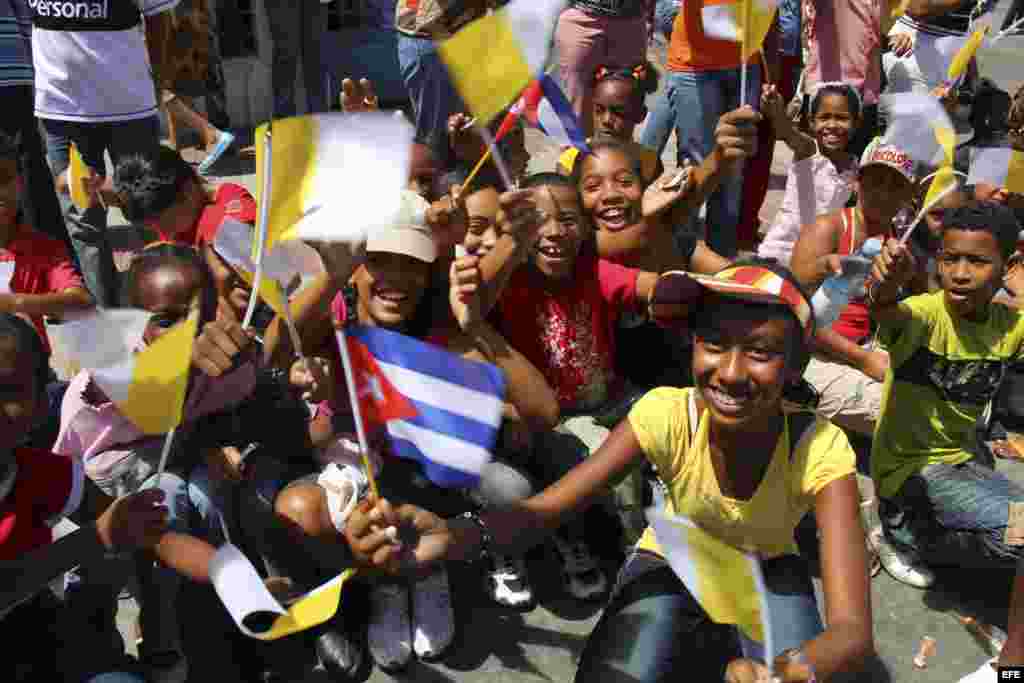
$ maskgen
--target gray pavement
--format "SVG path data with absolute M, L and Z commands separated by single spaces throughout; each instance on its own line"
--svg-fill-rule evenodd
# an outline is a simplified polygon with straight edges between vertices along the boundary
M 530 683 L 534 681 L 572 681 L 576 661 L 599 615 L 599 605 L 575 605 L 559 588 L 557 565 L 548 551 L 531 554 L 530 567 L 540 605 L 524 615 L 489 604 L 483 592 L 480 573 L 468 568 L 454 568 L 451 573 L 459 634 L 448 655 L 436 664 L 414 663 L 405 673 L 392 675 L 373 669 L 366 680 L 376 683 L 392 680 L 447 682 Z M 958 613 L 971 614 L 1004 628 L 1012 575 L 1006 572 L 954 571 L 943 573 L 936 587 L 923 591 L 901 585 L 883 571 L 871 582 L 878 661 L 870 662 L 856 680 L 901 683 L 948 683 L 977 668 L 987 655 L 981 646 L 955 618 Z M 1011 92 L 1024 82 L 1024 38 L 1013 38 L 980 55 L 982 71 Z M 771 188 L 761 215 L 768 222 L 781 198 L 790 151 L 780 144 L 776 152 Z M 558 150 L 532 130 L 526 136 L 532 155 L 531 170 L 552 170 Z M 237 181 L 255 190 L 252 160 L 228 159 L 219 165 L 217 181 Z M 935 638 L 939 647 L 925 670 L 916 669 L 911 662 L 923 635 Z M 123 601 L 119 621 L 131 649 L 137 608 L 132 601 Z M 1024 465 L 1000 461 L 999 468 L 1024 485 Z M 117 232 L 125 251 L 139 242 L 130 229 Z M 675 165 L 674 140 L 663 155 L 667 166 Z M 663 53 L 650 55 L 663 64 Z

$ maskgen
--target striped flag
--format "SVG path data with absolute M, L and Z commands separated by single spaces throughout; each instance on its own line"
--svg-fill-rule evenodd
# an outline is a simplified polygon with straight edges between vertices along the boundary
M 383 112 L 352 114 L 321 114 L 272 121 L 270 142 L 271 164 L 269 197 L 263 197 L 266 142 L 267 123 L 256 130 L 256 159 L 258 202 L 269 202 L 266 247 L 272 247 L 278 240 L 301 239 L 320 239 L 334 241 L 360 241 L 372 227 L 391 224 L 398 213 L 400 192 L 407 184 L 413 131 L 410 123 Z
M 1024 152 L 1010 148 L 985 147 L 972 149 L 972 156 L 968 184 L 976 184 L 983 183 L 1006 189 L 1010 192 L 1024 194 Z
M 92 372 L 93 379 L 106 396 L 144 433 L 152 435 L 166 434 L 181 422 L 191 363 L 193 343 L 198 331 L 199 314 L 197 310 L 140 351 L 136 351 L 144 329 L 151 316 L 148 311 L 126 310 L 97 310 L 57 326 L 62 346 L 70 357 Z
M 285 288 L 297 278 L 316 275 L 324 269 L 319 256 L 313 248 L 299 240 L 277 242 L 264 258 L 264 274 L 259 289 L 259 296 L 279 315 L 285 317 L 284 307 L 287 300 Z M 256 267 L 251 257 L 253 244 L 254 230 L 250 225 L 231 219 L 226 219 L 219 228 L 212 246 L 215 252 L 231 266 L 252 287 Z
M 489 123 L 522 92 L 523 88 L 542 71 L 547 60 L 550 41 L 558 16 L 566 4 L 564 0 L 513 0 L 507 5 L 472 22 L 439 45 L 439 52 L 456 87 L 471 113 L 483 123 Z
M 421 462 L 428 477 L 438 485 L 448 487 L 474 487 L 478 483 L 481 470 L 488 462 L 501 424 L 505 381 L 502 371 L 491 364 L 467 360 L 437 347 L 382 328 L 356 326 L 347 328 L 344 338 L 339 334 L 339 346 L 347 341 L 347 351 L 351 359 L 356 393 L 367 429 L 385 427 L 393 454 Z
M 742 57 L 745 62 L 759 51 L 773 22 L 779 0 L 704 0 L 701 12 L 703 30 L 707 37 L 741 43 L 743 52 Z
M 687 518 L 667 515 L 653 510 L 648 510 L 648 518 L 663 554 L 675 573 L 711 619 L 716 623 L 736 625 L 747 642 L 743 642 L 745 655 L 772 653 L 771 632 L 765 595 L 765 586 L 759 559 L 755 555 L 741 551 L 721 541 L 699 528 Z
M 521 117 L 531 126 L 540 130 L 560 145 L 573 147 L 589 154 L 586 138 L 571 106 L 558 84 L 548 74 L 543 74 L 540 78 L 533 80 L 527 87 L 518 101 L 507 114 L 495 136 L 495 141 L 500 140 Z

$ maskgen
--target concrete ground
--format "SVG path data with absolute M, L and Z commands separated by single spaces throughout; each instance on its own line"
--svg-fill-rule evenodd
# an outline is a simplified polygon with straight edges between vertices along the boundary
M 451 575 L 459 634 L 451 650 L 438 664 L 415 663 L 402 674 L 390 675 L 378 670 L 363 673 L 371 683 L 393 680 L 444 682 L 530 683 L 534 681 L 565 682 L 573 679 L 577 659 L 599 615 L 600 605 L 579 605 L 566 598 L 559 586 L 557 565 L 547 551 L 531 554 L 530 566 L 540 606 L 524 615 L 492 605 L 483 594 L 481 576 L 472 568 L 453 568 Z M 1004 627 L 1012 574 L 993 571 L 952 571 L 943 573 L 934 588 L 924 591 L 902 586 L 882 571 L 871 582 L 878 661 L 869 662 L 856 680 L 901 683 L 949 683 L 976 669 L 988 654 L 958 621 L 956 614 L 970 614 Z M 1020 67 L 1024 62 L 1024 40 L 1017 37 L 981 54 L 982 71 L 1012 93 L 1024 80 Z M 776 150 L 771 187 L 761 214 L 764 221 L 770 221 L 782 195 L 790 153 L 781 143 Z M 215 180 L 239 182 L 254 190 L 253 160 L 227 159 L 218 166 Z M 530 130 L 527 141 L 533 155 L 532 170 L 552 170 L 558 152 L 541 136 Z M 122 601 L 119 623 L 133 652 L 134 622 L 139 611 L 133 601 Z M 925 635 L 937 641 L 937 651 L 924 670 L 915 668 L 911 661 Z M 132 230 L 117 230 L 123 260 L 138 241 Z M 998 467 L 1024 486 L 1024 465 L 1002 461 Z M 675 165 L 674 140 L 664 154 L 666 166 Z M 663 65 L 663 51 L 652 51 L 652 58 Z

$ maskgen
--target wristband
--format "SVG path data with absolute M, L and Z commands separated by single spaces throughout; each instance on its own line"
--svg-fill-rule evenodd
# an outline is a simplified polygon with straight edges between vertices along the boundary
M 804 679 L 804 683 L 817 683 L 816 671 L 804 652 L 801 648 L 792 648 L 784 651 L 776 658 L 776 662 L 781 659 L 788 663 L 794 663 L 806 669 L 810 673 L 809 678 Z M 784 679 L 777 673 L 773 673 L 773 681 L 777 681 L 781 683 Z

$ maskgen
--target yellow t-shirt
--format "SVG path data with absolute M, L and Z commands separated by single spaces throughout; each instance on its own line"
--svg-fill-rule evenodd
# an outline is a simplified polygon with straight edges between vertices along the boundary
M 872 475 L 881 497 L 893 497 L 911 474 L 932 463 L 960 464 L 972 456 L 964 450 L 965 440 L 999 384 L 1004 362 L 1020 356 L 1024 333 L 1024 314 L 1001 304 L 991 303 L 987 320 L 975 323 L 951 314 L 946 308 L 943 290 L 908 298 L 900 304 L 912 317 L 901 324 L 879 324 L 879 339 L 889 352 L 891 370 L 887 373 L 881 412 L 874 437 L 871 464 Z
M 633 407 L 628 419 L 642 449 L 668 487 L 666 512 L 686 516 L 707 532 L 737 548 L 769 558 L 797 552 L 794 536 L 795 527 L 814 504 L 814 496 L 830 483 L 855 472 L 855 455 L 843 431 L 824 418 L 818 417 L 807 429 L 791 457 L 789 425 L 779 438 L 770 464 L 753 496 L 744 502 L 722 495 L 713 466 L 708 442 L 709 428 L 708 410 L 701 413 L 695 432 L 691 440 L 691 413 L 696 416 L 696 404 L 691 405 L 694 388 L 659 388 L 648 393 Z M 654 532 L 648 527 L 637 547 L 661 554 Z
M 656 180 L 659 172 L 659 157 L 655 151 L 634 141 L 628 144 L 633 154 L 640 161 L 643 182 L 645 186 Z M 558 157 L 558 165 L 563 175 L 571 175 L 579 158 L 579 149 L 571 146 Z

